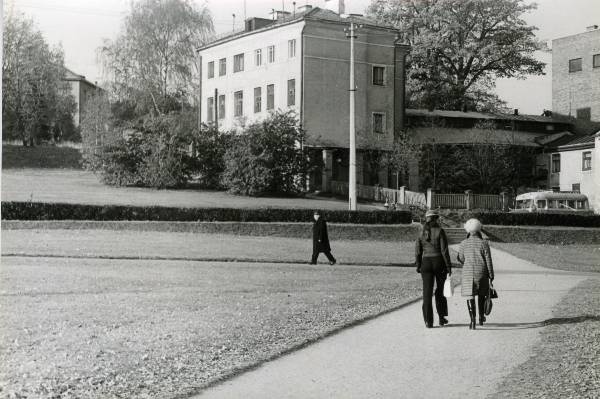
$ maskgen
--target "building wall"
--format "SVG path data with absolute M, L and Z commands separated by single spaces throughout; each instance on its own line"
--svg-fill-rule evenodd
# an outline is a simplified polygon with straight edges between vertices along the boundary
M 75 111 L 73 115 L 73 121 L 75 125 L 75 126 L 79 126 L 80 122 L 80 81 L 74 80 L 70 81 L 69 82 L 70 87 L 71 91 L 71 94 L 73 97 L 75 101 L 76 105 Z
M 568 151 L 561 151 L 560 188 L 561 191 L 571 191 L 573 184 L 580 184 L 580 191 L 588 197 L 590 204 L 597 212 L 600 211 L 599 205 L 600 197 L 600 183 L 598 169 L 598 148 L 587 148 Z M 582 153 L 588 151 L 592 151 L 592 170 L 582 171 Z
M 274 84 L 274 99 L 275 109 L 300 111 L 301 87 L 302 83 L 301 68 L 301 34 L 304 22 L 300 21 L 274 29 L 270 29 L 246 35 L 214 47 L 201 50 L 199 54 L 202 58 L 201 121 L 208 122 L 207 97 L 213 97 L 216 89 L 219 95 L 225 94 L 225 117 L 218 120 L 219 128 L 228 129 L 238 128 L 242 126 L 264 118 L 268 115 L 267 107 L 267 85 Z M 235 91 L 243 91 L 243 118 L 234 118 L 234 95 Z M 289 79 L 295 79 L 295 106 L 287 107 L 287 83 Z M 262 103 L 261 112 L 254 113 L 254 87 L 261 87 Z M 239 72 L 233 72 L 234 62 L 234 56 L 244 52 L 244 70 Z M 296 55 L 292 58 L 288 58 L 288 41 L 292 39 L 296 39 Z M 227 59 L 227 69 L 225 76 L 219 76 L 219 61 L 222 57 Z M 262 63 L 259 67 L 255 65 L 254 52 L 257 48 L 262 50 Z M 268 63 L 268 48 L 271 44 L 275 46 L 275 62 Z M 208 79 L 208 64 L 213 60 L 215 71 L 214 78 Z
M 307 21 L 304 37 L 304 100 L 303 123 L 308 135 L 308 145 L 349 148 L 349 106 L 350 40 L 345 36 L 344 28 L 348 25 Z M 364 147 L 387 148 L 393 143 L 394 121 L 394 35 L 381 30 L 365 28 L 357 31 L 358 37 L 355 41 L 355 80 L 356 84 L 355 103 L 357 142 L 358 148 Z M 385 112 L 385 133 L 372 133 L 372 116 L 373 112 Z M 372 66 L 385 66 L 385 86 L 378 86 L 372 84 Z
M 593 54 L 600 54 L 600 28 L 592 31 L 553 40 L 552 45 L 552 91 L 553 111 L 561 114 L 577 116 L 577 109 L 591 107 L 591 120 L 600 122 L 600 67 L 593 68 Z M 582 58 L 582 71 L 569 73 L 569 59 Z

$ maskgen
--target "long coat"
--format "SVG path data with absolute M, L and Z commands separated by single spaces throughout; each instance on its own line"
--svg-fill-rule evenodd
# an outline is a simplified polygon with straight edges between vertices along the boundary
M 489 287 L 488 279 L 493 278 L 494 274 L 490 248 L 488 242 L 474 235 L 472 235 L 461 242 L 458 257 L 458 261 L 463 264 L 462 275 L 462 285 L 461 292 L 462 296 L 486 295 Z
M 313 230 L 312 228 L 313 236 L 313 253 L 326 252 L 330 252 L 331 250 L 328 236 L 326 220 L 321 216 L 318 220 L 313 223 Z

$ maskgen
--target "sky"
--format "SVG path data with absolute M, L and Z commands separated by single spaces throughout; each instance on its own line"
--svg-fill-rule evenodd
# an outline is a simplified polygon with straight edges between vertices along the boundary
M 3 0 L 3 13 L 22 13 L 33 19 L 50 44 L 55 45 L 61 44 L 64 50 L 67 67 L 91 81 L 102 82 L 102 72 L 97 59 L 97 48 L 102 45 L 104 39 L 115 39 L 133 0 Z M 588 25 L 600 24 L 600 0 L 537 0 L 538 8 L 523 17 L 529 24 L 538 27 L 537 35 L 539 39 L 546 41 L 583 32 Z M 547 63 L 546 76 L 531 76 L 524 80 L 508 79 L 497 80 L 497 94 L 506 101 L 509 108 L 518 108 L 522 114 L 540 114 L 543 109 L 551 109 L 551 53 L 538 52 L 535 56 Z M 216 32 L 223 33 L 243 26 L 244 10 L 247 17 L 269 17 L 269 12 L 273 9 L 292 11 L 292 0 L 191 0 L 199 6 L 206 5 L 212 14 Z M 369 0 L 345 0 L 346 13 L 363 13 L 370 2 Z M 323 7 L 326 0 L 296 0 L 296 7 L 307 4 Z

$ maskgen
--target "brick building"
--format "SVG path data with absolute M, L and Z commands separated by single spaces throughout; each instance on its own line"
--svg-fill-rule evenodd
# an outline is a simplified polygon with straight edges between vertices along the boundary
M 587 28 L 586 32 L 557 39 L 552 41 L 552 109 L 554 113 L 572 116 L 585 121 L 600 121 L 600 30 L 596 24 Z
M 244 125 L 264 118 L 273 110 L 292 110 L 296 112 L 308 136 L 304 146 L 320 151 L 325 166 L 322 172 L 311 176 L 311 188 L 328 191 L 334 168 L 340 180 L 348 179 L 349 117 L 349 72 L 350 42 L 344 30 L 349 26 L 349 19 L 333 11 L 304 5 L 293 13 L 277 12 L 272 19 L 252 18 L 245 21 L 245 29 L 222 37 L 198 49 L 201 67 L 200 118 L 202 122 L 215 124 L 224 129 L 238 129 Z M 397 30 L 382 26 L 361 16 L 351 16 L 354 22 L 361 25 L 355 44 L 356 124 L 358 150 L 357 157 L 357 183 L 363 183 L 365 174 L 360 149 L 361 138 L 383 149 L 392 145 L 395 131 L 403 127 L 404 107 L 404 64 L 408 46 L 397 43 Z

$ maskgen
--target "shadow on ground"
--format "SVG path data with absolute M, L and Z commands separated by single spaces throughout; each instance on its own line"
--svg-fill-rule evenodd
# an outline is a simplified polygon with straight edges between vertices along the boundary
M 486 323 L 482 326 L 477 325 L 477 329 L 488 330 L 505 330 L 522 329 L 539 328 L 551 325 L 559 325 L 580 323 L 588 321 L 600 322 L 600 316 L 596 315 L 581 315 L 583 316 L 555 318 L 552 318 L 537 322 L 515 323 Z M 468 327 L 468 324 L 452 324 L 444 327 L 444 328 L 455 327 Z

